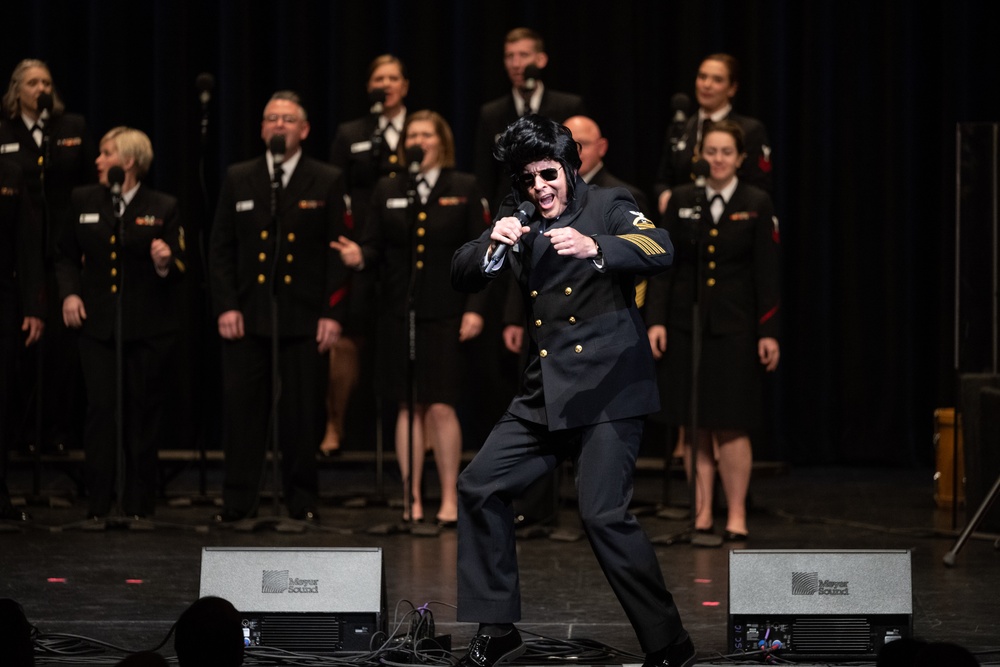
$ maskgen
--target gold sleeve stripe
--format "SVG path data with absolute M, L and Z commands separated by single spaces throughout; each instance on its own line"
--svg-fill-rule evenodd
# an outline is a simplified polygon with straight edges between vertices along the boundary
M 646 255 L 664 254 L 665 252 L 662 246 L 652 239 L 647 236 L 640 234 L 624 234 L 617 237 L 637 245 Z
M 643 279 L 638 282 L 635 288 L 635 303 L 637 307 L 643 307 L 645 300 L 648 282 L 646 279 Z

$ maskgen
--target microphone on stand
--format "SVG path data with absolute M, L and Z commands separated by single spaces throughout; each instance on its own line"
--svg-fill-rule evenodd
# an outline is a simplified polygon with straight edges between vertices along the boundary
M 386 96 L 386 91 L 381 88 L 377 88 L 370 91 L 368 95 L 370 104 L 370 113 L 377 116 L 383 113 Z
M 112 199 L 115 217 L 120 220 L 121 214 L 122 191 L 125 178 L 125 174 L 124 169 L 120 166 L 111 166 L 107 173 L 107 177 Z
M 521 222 L 522 226 L 528 226 L 531 218 L 535 211 L 535 206 L 529 201 L 523 201 L 512 215 Z M 490 259 L 490 265 L 496 265 L 504 257 L 507 251 L 510 246 L 506 244 L 500 244 L 494 251 Z
M 523 75 L 524 77 L 524 89 L 528 91 L 534 91 L 536 88 L 538 83 L 541 79 L 541 70 L 537 65 L 529 64 L 524 69 Z
M 692 164 L 692 175 L 694 176 L 696 189 L 696 208 L 698 219 L 701 219 L 706 196 L 706 184 L 707 178 L 710 174 L 710 167 L 707 161 L 703 159 L 699 159 Z
M 407 166 L 408 178 L 407 193 L 407 197 L 411 206 L 416 202 L 418 197 L 417 190 L 417 182 L 420 171 L 421 164 L 424 157 L 424 151 L 418 144 L 405 148 L 405 159 Z
M 270 139 L 268 147 L 273 159 L 274 168 L 273 183 L 280 184 L 281 175 L 279 173 L 280 168 L 284 161 L 286 149 L 286 136 L 276 134 Z
M 671 109 L 673 112 L 672 123 L 679 125 L 685 123 L 690 112 L 691 104 L 690 97 L 684 93 L 676 93 L 671 98 Z
M 36 103 L 40 113 L 40 119 L 47 120 L 51 115 L 53 108 L 54 101 L 53 100 L 53 96 L 47 92 L 41 92 L 38 97 Z
M 405 149 L 405 160 L 406 158 L 408 172 L 411 178 L 415 178 L 419 173 L 422 161 L 424 158 L 424 151 L 419 145 L 413 145 Z
M 208 106 L 211 99 L 211 94 L 214 87 L 214 78 L 212 74 L 204 72 L 196 77 L 195 85 L 199 92 L 199 98 L 202 112 L 201 127 L 201 134 L 203 139 L 206 137 L 208 128 Z

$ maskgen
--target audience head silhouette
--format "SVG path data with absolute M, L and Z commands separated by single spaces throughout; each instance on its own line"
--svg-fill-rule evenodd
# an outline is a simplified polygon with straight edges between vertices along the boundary
M 174 647 L 180 667 L 238 667 L 243 664 L 243 650 L 244 644 L 241 615 L 228 600 L 217 597 L 207 596 L 196 601 L 182 613 L 176 624 Z
M 3 664 L 12 667 L 31 667 L 35 664 L 33 650 L 32 627 L 28 621 L 21 605 L 13 599 L 3 598 L 0 602 L 0 644 L 3 648 Z

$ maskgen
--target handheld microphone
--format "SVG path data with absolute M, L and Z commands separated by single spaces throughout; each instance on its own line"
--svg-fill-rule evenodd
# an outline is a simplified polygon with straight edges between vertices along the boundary
M 386 91 L 381 88 L 377 88 L 370 91 L 368 95 L 370 104 L 370 114 L 377 115 L 383 113 L 386 96 Z
M 525 90 L 533 91 L 537 86 L 538 81 L 541 79 L 541 70 L 537 65 L 531 64 L 525 67 L 523 75 L 525 81 L 524 86 Z
M 521 222 L 522 226 L 528 226 L 531 218 L 535 211 L 535 206 L 529 201 L 524 201 L 519 206 L 517 210 L 513 213 L 513 217 L 515 217 Z M 498 263 L 505 255 L 510 246 L 506 244 L 500 244 L 495 250 L 490 260 L 492 264 Z
M 672 122 L 678 124 L 684 123 L 687 119 L 691 105 L 691 101 L 688 95 L 684 93 L 675 93 L 671 99 L 671 108 L 674 113 Z
M 205 72 L 203 72 L 196 77 L 195 85 L 199 92 L 199 99 L 203 107 L 207 106 L 211 98 L 211 93 L 214 87 L 214 78 L 212 74 Z

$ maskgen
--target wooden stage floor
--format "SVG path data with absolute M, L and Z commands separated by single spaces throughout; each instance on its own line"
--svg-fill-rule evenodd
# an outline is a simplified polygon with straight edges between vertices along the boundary
M 26 499 L 33 522 L 0 532 L 0 596 L 18 600 L 43 638 L 69 634 L 110 645 L 78 664 L 113 664 L 128 651 L 151 650 L 166 638 L 176 617 L 198 596 L 202 547 L 380 547 L 383 551 L 390 629 L 395 611 L 426 604 L 433 613 L 437 635 L 451 635 L 454 651 L 461 656 L 475 628 L 455 621 L 456 575 L 456 533 L 447 529 L 432 538 L 399 532 L 372 534 L 372 528 L 394 526 L 401 508 L 385 501 L 385 495 L 395 500 L 400 488 L 395 470 L 386 470 L 382 498 L 376 493 L 374 465 L 346 457 L 322 465 L 322 529 L 290 534 L 268 528 L 248 533 L 207 526 L 214 496 L 190 496 L 200 490 L 199 471 L 193 466 L 173 473 L 155 519 L 165 524 L 152 531 L 113 529 L 100 532 L 78 531 L 72 524 L 83 517 L 86 504 L 73 498 L 74 481 L 61 471 L 45 470 L 41 497 L 30 497 L 31 471 L 20 465 L 12 472 L 12 494 Z M 932 471 L 926 470 L 760 467 L 751 487 L 751 539 L 742 549 L 910 549 L 911 555 L 914 635 L 925 640 L 955 642 L 975 652 L 983 664 L 999 664 L 1000 651 L 1000 554 L 989 534 L 976 535 L 961 549 L 954 567 L 945 567 L 942 559 L 956 541 L 950 512 L 934 506 Z M 595 562 L 586 540 L 554 540 L 550 530 L 527 531 L 519 542 L 523 600 L 523 630 L 549 639 L 591 641 L 560 648 L 555 658 L 528 652 L 525 664 L 641 664 L 637 640 Z M 656 547 L 664 573 L 699 653 L 699 664 L 726 664 L 729 548 L 709 549 L 677 544 Z M 646 531 L 655 538 L 683 532 L 687 522 L 659 518 L 656 512 L 665 495 L 672 506 L 685 504 L 687 491 L 679 477 L 665 489 L 661 471 L 639 470 L 634 506 Z M 570 480 L 564 475 L 559 525 L 571 537 L 576 524 Z M 592 641 L 611 647 L 609 652 L 581 660 L 573 651 L 593 646 Z M 215 463 L 207 469 L 208 488 L 217 495 L 220 471 Z M 37 664 L 75 664 L 71 661 L 44 656 Z M 158 652 L 172 657 L 172 639 Z M 433 498 L 424 506 L 430 517 L 436 509 Z M 957 528 L 963 528 L 966 515 L 959 513 Z M 76 650 L 82 641 L 68 642 Z

